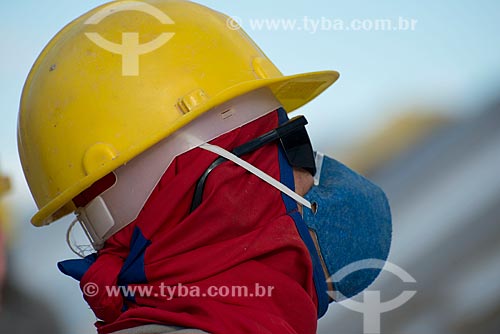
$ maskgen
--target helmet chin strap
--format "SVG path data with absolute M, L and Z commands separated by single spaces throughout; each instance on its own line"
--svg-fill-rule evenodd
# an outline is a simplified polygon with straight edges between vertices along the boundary
M 97 249 L 95 245 L 92 244 L 92 239 L 85 227 L 79 219 L 75 217 L 68 227 L 66 234 L 66 242 L 72 252 L 78 256 L 82 258 L 93 253 Z M 77 223 L 79 223 L 85 234 L 87 238 L 91 243 L 83 243 L 78 241 L 74 238 L 72 233 Z
M 237 156 L 221 147 L 206 143 L 202 143 L 199 147 L 219 155 L 231 161 L 240 166 L 261 179 L 277 189 L 290 197 L 298 203 L 312 210 L 312 206 L 310 202 L 295 192 L 263 171 L 250 164 Z

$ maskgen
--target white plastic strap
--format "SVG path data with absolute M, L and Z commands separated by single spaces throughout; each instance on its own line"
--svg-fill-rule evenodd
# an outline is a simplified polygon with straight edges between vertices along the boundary
M 315 161 L 316 170 L 316 174 L 314 176 L 314 185 L 317 186 L 319 185 L 320 181 L 321 172 L 324 158 L 324 154 L 320 152 L 316 152 Z
M 266 173 L 252 165 L 230 152 L 221 147 L 207 143 L 203 143 L 199 147 L 219 155 L 231 161 L 240 166 L 261 179 L 276 188 L 307 208 L 311 209 L 311 203 L 307 200 L 289 188 Z

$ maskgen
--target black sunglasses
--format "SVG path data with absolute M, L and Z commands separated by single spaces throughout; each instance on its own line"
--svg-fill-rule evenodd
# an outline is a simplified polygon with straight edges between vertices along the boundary
M 315 159 L 311 143 L 305 127 L 307 121 L 304 116 L 296 116 L 277 128 L 266 133 L 254 139 L 235 148 L 230 152 L 239 157 L 256 150 L 269 143 L 279 140 L 289 164 L 293 167 L 299 167 L 304 169 L 314 176 L 316 172 Z M 201 204 L 205 182 L 209 174 L 219 165 L 228 160 L 223 157 L 219 157 L 207 168 L 197 182 L 191 208 L 191 213 Z

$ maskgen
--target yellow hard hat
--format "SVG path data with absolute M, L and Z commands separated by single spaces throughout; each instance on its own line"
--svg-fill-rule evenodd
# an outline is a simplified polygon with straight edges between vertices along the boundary
M 170 0 L 125 1 L 111 2 L 90 11 L 67 25 L 52 39 L 39 56 L 29 74 L 22 94 L 18 124 L 18 149 L 26 178 L 39 210 L 31 220 L 35 226 L 45 225 L 76 210 L 72 199 L 98 180 L 209 110 L 225 101 L 262 87 L 268 87 L 288 112 L 292 111 L 310 101 L 332 84 L 339 77 L 335 70 L 284 76 L 250 38 L 225 15 L 200 5 L 186 1 Z

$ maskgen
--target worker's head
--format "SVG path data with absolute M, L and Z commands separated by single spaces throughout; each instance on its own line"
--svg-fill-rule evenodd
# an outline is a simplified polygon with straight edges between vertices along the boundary
M 294 266 L 309 265 L 300 284 L 309 292 L 317 292 L 318 314 L 324 314 L 328 302 L 325 279 L 346 262 L 338 260 L 329 249 L 332 242 L 345 246 L 354 242 L 358 246 L 346 263 L 366 258 L 367 254 L 381 258 L 387 257 L 390 237 L 390 219 L 386 198 L 375 186 L 337 162 L 313 151 L 302 117 L 288 119 L 287 114 L 315 98 L 338 78 L 338 72 L 326 71 L 284 76 L 250 38 L 225 15 L 191 2 L 176 0 L 137 1 L 123 0 L 101 6 L 75 20 L 57 34 L 35 62 L 24 87 L 19 116 L 19 151 L 26 178 L 39 209 L 31 222 L 37 226 L 46 225 L 75 211 L 96 249 L 120 258 L 127 257 L 119 250 L 124 244 L 131 253 L 137 242 L 143 253 L 151 243 L 159 251 L 147 253 L 152 264 L 166 261 L 163 252 L 170 250 L 169 261 L 177 256 L 176 241 L 184 239 L 183 252 L 190 253 L 217 244 L 226 251 L 239 240 L 243 253 L 236 252 L 234 260 L 252 256 L 265 262 L 275 254 L 296 254 Z M 326 228 L 330 229 L 340 222 L 357 222 L 342 229 L 361 232 L 361 237 L 332 237 L 332 233 L 314 233 Z M 341 291 L 346 295 L 358 293 L 361 285 L 368 285 L 377 276 L 373 272 L 365 278 L 356 277 L 358 286 Z M 362 245 L 374 232 L 383 240 L 374 248 Z M 114 314 L 101 314 L 112 322 L 123 305 L 112 303 Z M 256 231 L 270 230 L 264 237 Z M 229 271 L 242 265 L 234 262 Z M 217 166 L 225 162 L 224 173 Z M 310 192 L 314 175 L 317 183 Z M 171 269 L 168 262 L 161 270 Z M 206 257 L 198 255 L 196 262 Z M 62 271 L 71 272 L 66 265 Z
M 235 29 L 227 16 L 197 4 L 186 1 L 114 1 L 97 8 L 75 20 L 56 35 L 44 50 L 34 65 L 24 86 L 19 115 L 19 151 L 26 177 L 34 198 L 40 210 L 31 221 L 36 226 L 45 225 L 76 210 L 72 200 L 92 184 L 201 116 L 209 110 L 240 95 L 266 87 L 287 112 L 291 112 L 317 96 L 337 79 L 339 73 L 330 71 L 284 76 L 242 29 Z M 221 124 L 213 123 L 205 126 L 219 128 Z

